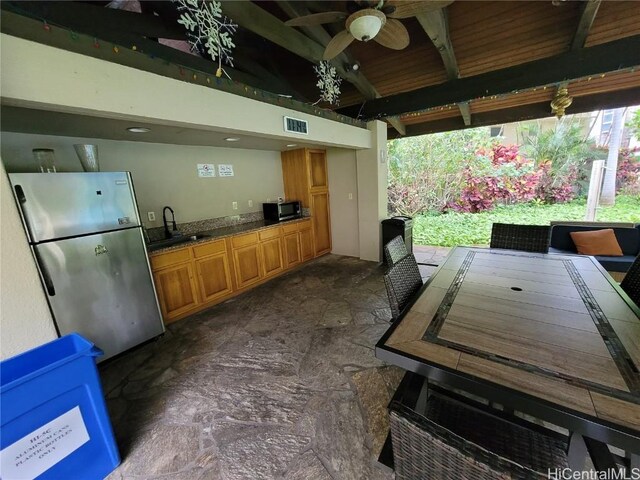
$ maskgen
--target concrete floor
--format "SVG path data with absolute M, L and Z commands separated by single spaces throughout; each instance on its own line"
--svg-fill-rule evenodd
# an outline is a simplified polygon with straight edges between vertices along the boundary
M 108 479 L 263 479 L 274 478 L 301 479 L 391 479 L 394 473 L 375 462 L 388 430 L 386 406 L 404 372 L 384 365 L 374 357 L 374 345 L 389 326 L 390 311 L 382 279 L 383 270 L 373 263 L 329 254 L 225 303 L 170 325 L 164 337 L 100 368 L 123 463 Z M 430 252 L 416 253 L 426 260 Z M 434 252 L 428 259 L 441 260 Z

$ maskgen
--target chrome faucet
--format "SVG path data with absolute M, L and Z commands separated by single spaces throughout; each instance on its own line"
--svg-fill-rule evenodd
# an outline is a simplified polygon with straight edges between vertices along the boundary
M 174 212 L 172 208 L 166 205 L 163 209 L 163 218 L 164 230 L 165 238 L 172 238 L 174 235 L 169 229 L 166 217 L 166 212 L 167 208 L 171 213 L 172 217 L 172 228 L 173 232 L 177 232 L 177 229 Z

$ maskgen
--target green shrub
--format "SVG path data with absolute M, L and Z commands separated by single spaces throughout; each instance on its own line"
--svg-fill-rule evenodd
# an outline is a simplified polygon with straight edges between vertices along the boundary
M 499 205 L 492 211 L 476 213 L 467 213 L 451 212 L 444 214 L 435 214 L 421 215 L 414 217 L 414 243 L 418 245 L 434 245 L 445 246 L 468 245 L 489 245 L 491 226 L 493 222 L 548 225 L 550 221 L 561 220 L 572 220 L 577 221 L 584 220 L 586 209 L 586 199 L 580 198 L 568 203 L 558 204 L 544 204 L 533 202 L 524 204 L 506 205 Z M 598 208 L 596 216 L 597 221 L 612 221 L 640 223 L 640 196 L 634 195 L 618 195 L 614 206 Z

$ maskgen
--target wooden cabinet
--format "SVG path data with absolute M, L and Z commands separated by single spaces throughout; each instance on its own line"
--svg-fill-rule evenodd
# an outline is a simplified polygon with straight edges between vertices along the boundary
M 310 219 L 306 219 L 265 228 L 261 230 L 196 244 L 192 246 L 150 255 L 150 260 L 157 292 L 165 323 L 169 323 L 220 302 L 247 289 L 257 285 L 293 266 L 297 265 L 314 257 L 314 245 L 312 224 Z
M 190 262 L 170 266 L 154 272 L 154 278 L 157 291 L 158 291 L 159 301 L 165 322 L 168 323 L 197 306 L 198 300 L 193 268 Z
M 313 234 L 312 226 L 310 221 L 304 223 L 306 224 L 300 228 L 299 234 L 299 238 L 301 261 L 306 261 L 311 259 L 315 257 L 315 252 Z
M 263 277 L 260 261 L 259 245 L 256 243 L 255 245 L 251 245 L 239 248 L 233 250 L 233 257 L 236 280 L 238 288 L 243 288 L 259 281 Z
M 271 276 L 281 272 L 284 268 L 282 254 L 282 246 L 281 237 L 275 238 L 263 241 L 260 244 L 262 259 L 262 272 L 265 277 Z
M 298 264 L 302 261 L 301 251 L 299 239 L 299 232 L 295 232 L 284 235 L 284 260 L 286 268 L 292 267 Z
M 313 233 L 311 220 L 307 219 L 295 223 L 283 226 L 284 237 L 283 242 L 283 247 L 285 268 L 290 268 L 300 263 L 314 258 L 315 254 L 313 240 Z
M 227 255 L 226 252 L 197 259 L 195 262 L 201 299 L 205 303 L 227 295 L 232 292 L 232 285 Z
M 330 214 L 329 209 L 329 192 L 322 192 L 320 193 L 312 193 L 311 198 L 312 222 L 315 251 L 315 255 L 318 256 L 330 252 L 332 244 L 331 239 Z
M 304 208 L 309 208 L 312 220 L 312 247 L 316 256 L 331 252 L 331 230 L 326 152 L 322 150 L 312 149 L 298 149 L 281 153 L 285 195 L 287 199 L 300 200 Z M 306 246 L 310 246 L 306 238 Z

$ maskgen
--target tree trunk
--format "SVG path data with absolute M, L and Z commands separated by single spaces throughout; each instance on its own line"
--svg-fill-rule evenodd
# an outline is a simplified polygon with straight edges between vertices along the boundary
M 624 112 L 627 108 L 618 108 L 613 110 L 613 115 L 609 139 L 609 147 L 605 173 L 602 191 L 600 198 L 600 205 L 615 205 L 616 177 L 619 151 L 624 127 Z

